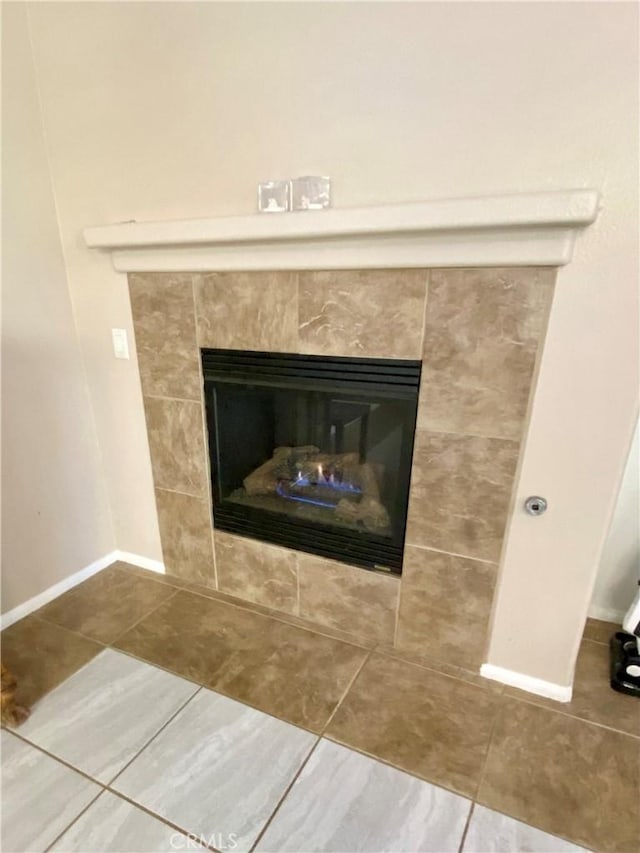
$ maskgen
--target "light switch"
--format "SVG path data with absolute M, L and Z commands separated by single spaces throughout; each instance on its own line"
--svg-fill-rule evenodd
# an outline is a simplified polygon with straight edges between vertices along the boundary
M 114 353 L 116 358 L 125 359 L 129 359 L 129 351 L 127 333 L 125 329 L 120 329 L 114 328 L 112 331 L 112 336 Z

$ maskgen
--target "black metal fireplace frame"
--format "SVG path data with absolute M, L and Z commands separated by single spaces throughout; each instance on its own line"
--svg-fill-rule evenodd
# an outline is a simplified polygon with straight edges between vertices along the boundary
M 409 483 L 417 413 L 418 392 L 422 365 L 420 361 L 395 359 L 353 358 L 203 348 L 201 352 L 207 420 L 214 527 L 232 533 L 348 563 L 369 569 L 401 574 L 405 534 Z M 264 509 L 238 505 L 223 499 L 220 492 L 218 473 L 220 467 L 218 427 L 216 421 L 215 388 L 218 383 L 319 390 L 344 391 L 406 400 L 413 404 L 411 429 L 403 430 L 403 454 L 407 487 L 402 506 L 397 507 L 404 520 L 401 530 L 391 538 L 296 518 Z

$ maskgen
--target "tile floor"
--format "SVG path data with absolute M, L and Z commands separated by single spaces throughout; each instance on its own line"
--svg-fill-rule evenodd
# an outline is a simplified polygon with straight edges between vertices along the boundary
M 2 850 L 7 851 L 157 851 L 206 849 L 248 851 L 489 851 L 640 850 L 640 702 L 609 690 L 606 639 L 615 626 L 589 622 L 583 640 L 572 703 L 560 705 L 486 682 L 472 673 L 409 660 L 382 648 L 366 648 L 337 633 L 312 631 L 298 619 L 273 615 L 204 589 L 119 564 L 109 568 L 2 633 L 2 659 L 19 679 L 22 699 L 34 705 L 30 719 L 17 730 L 2 730 Z

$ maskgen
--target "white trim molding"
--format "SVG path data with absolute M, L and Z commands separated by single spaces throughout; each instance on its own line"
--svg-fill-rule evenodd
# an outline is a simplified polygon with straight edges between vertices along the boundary
M 572 697 L 572 685 L 560 685 L 487 663 L 481 666 L 480 673 L 483 677 L 547 698 L 564 703 L 570 702 Z
M 40 593 L 0 616 L 0 629 L 4 629 L 34 612 L 69 590 L 116 562 L 126 562 L 138 567 L 165 574 L 165 568 L 162 562 L 127 552 L 114 550 Z
M 128 563 L 137 567 L 161 574 L 165 574 L 166 570 L 163 562 L 129 552 L 119 550 L 114 552 L 117 556 L 117 561 Z
M 591 189 L 453 199 L 371 207 L 156 222 L 126 222 L 83 229 L 87 247 L 111 252 L 115 269 L 121 272 L 148 271 L 191 271 L 419 267 L 438 266 L 565 265 L 571 260 L 576 235 L 596 219 L 600 202 L 599 192 Z
M 30 614 L 110 565 L 118 560 L 117 551 L 112 551 L 82 569 L 53 585 L 4 614 L 0 618 L 0 625 L 3 630 L 14 623 Z

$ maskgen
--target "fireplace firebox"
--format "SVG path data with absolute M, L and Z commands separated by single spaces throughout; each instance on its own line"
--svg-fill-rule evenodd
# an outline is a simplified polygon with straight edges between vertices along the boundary
M 401 574 L 421 362 L 408 360 L 334 357 L 215 349 L 201 350 L 208 429 L 214 524 L 216 528 L 372 569 Z

